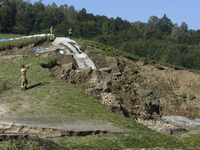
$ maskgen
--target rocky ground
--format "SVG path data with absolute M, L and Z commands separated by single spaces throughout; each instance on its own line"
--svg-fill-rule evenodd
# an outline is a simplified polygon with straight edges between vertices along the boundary
M 0 62 L 18 61 L 34 57 L 43 57 L 53 55 L 60 57 L 60 59 L 57 66 L 50 68 L 54 76 L 62 80 L 65 80 L 71 83 L 85 86 L 86 92 L 94 96 L 104 105 L 111 109 L 113 112 L 118 113 L 135 120 L 139 123 L 143 124 L 156 131 L 165 133 L 178 134 L 186 133 L 199 130 L 198 118 L 200 118 L 199 101 L 200 75 L 196 73 L 185 70 L 178 70 L 165 66 L 159 66 L 155 64 L 147 64 L 142 61 L 135 61 L 122 56 L 109 57 L 101 54 L 87 51 L 87 48 L 94 48 L 83 44 L 79 45 L 82 51 L 83 51 L 92 59 L 96 66 L 97 70 L 89 68 L 79 69 L 76 62 L 71 55 L 64 55 L 56 51 L 48 52 L 38 55 L 34 52 L 27 53 L 26 49 L 31 47 L 42 48 L 53 46 L 51 42 L 47 41 L 43 43 L 34 44 L 21 48 L 16 47 L 11 49 L 0 52 Z M 192 120 L 183 121 L 183 124 L 179 122 L 183 118 L 179 118 L 175 121 L 171 118 L 164 118 L 164 116 L 174 116 L 172 115 L 180 116 L 184 116 Z M 196 118 L 196 124 L 189 123 Z M 190 98 L 192 94 L 193 98 Z

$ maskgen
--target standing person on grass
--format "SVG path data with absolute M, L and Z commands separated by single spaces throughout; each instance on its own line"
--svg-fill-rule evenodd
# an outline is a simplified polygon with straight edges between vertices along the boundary
M 69 29 L 69 35 L 71 40 L 72 34 L 72 28 Z
M 27 88 L 28 80 L 26 78 L 26 73 L 27 69 L 31 66 L 31 63 L 29 63 L 29 64 L 25 66 L 23 65 L 22 64 L 21 73 L 22 82 L 21 85 L 21 91 L 25 91 Z
M 53 26 L 51 26 L 50 29 L 50 33 L 53 34 Z

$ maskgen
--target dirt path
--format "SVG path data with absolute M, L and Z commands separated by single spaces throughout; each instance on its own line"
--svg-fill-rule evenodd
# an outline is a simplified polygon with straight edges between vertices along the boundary
M 27 134 L 31 136 L 37 136 L 45 138 L 51 138 L 64 136 L 91 135 L 97 134 L 100 135 L 110 135 L 124 133 L 125 131 L 113 125 L 112 123 L 108 122 L 103 122 L 93 119 L 84 119 L 68 117 L 62 118 L 43 118 L 35 120 L 30 119 L 14 118 L 5 118 L 1 117 L 0 120 L 0 128 L 1 134 L 19 134 L 17 135 Z

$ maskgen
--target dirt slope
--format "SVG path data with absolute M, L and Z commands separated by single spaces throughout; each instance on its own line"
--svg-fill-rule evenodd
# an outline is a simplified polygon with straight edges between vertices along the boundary
M 140 89 L 145 89 L 152 90 L 154 95 L 159 99 L 160 103 L 160 107 L 159 111 L 160 115 L 176 115 L 185 116 L 191 118 L 200 118 L 200 109 L 199 111 L 200 101 L 199 102 L 200 94 L 199 92 L 200 88 L 200 74 L 196 73 L 186 70 L 176 70 L 173 68 L 162 66 L 162 70 L 158 69 L 157 65 L 146 64 L 142 61 L 133 61 L 124 57 L 120 56 L 114 57 L 103 56 L 99 54 L 88 52 L 88 54 L 91 58 L 97 64 L 97 68 L 106 67 L 112 68 L 112 73 L 121 72 L 121 73 L 125 72 L 129 76 L 135 77 L 135 80 L 139 81 L 140 85 L 137 86 L 137 91 Z M 180 101 L 182 93 L 186 94 L 184 101 Z M 132 68 L 137 69 L 138 73 L 133 74 L 131 71 Z M 196 96 L 191 101 L 190 95 Z
M 134 81 L 139 81 L 140 84 L 133 84 L 137 87 L 135 91 L 137 97 L 137 91 L 141 89 L 151 90 L 157 98 L 160 103 L 159 114 L 162 115 L 177 115 L 184 116 L 188 117 L 192 119 L 196 118 L 200 118 L 200 112 L 199 108 L 200 104 L 199 98 L 200 100 L 199 88 L 200 90 L 200 74 L 186 70 L 177 70 L 173 68 L 166 66 L 161 66 L 161 70 L 156 64 L 154 65 L 147 64 L 142 61 L 134 61 L 127 58 L 121 56 L 111 57 L 99 54 L 92 52 L 86 52 L 89 56 L 94 62 L 97 68 L 98 69 L 106 67 L 111 68 L 111 74 L 122 73 L 122 76 L 127 75 L 126 80 L 128 76 L 129 77 L 134 77 Z M 138 73 L 133 73 L 132 69 L 137 69 Z M 87 50 L 87 46 L 81 46 L 86 49 Z M 122 87 L 126 87 L 128 85 L 121 85 Z M 183 98 L 183 93 L 187 96 Z

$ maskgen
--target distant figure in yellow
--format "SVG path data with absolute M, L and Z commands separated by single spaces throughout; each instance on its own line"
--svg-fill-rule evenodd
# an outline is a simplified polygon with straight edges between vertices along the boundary
M 50 33 L 53 34 L 53 26 L 51 26 L 50 29 Z
M 22 83 L 21 84 L 21 91 L 25 91 L 27 89 L 26 85 L 27 87 L 28 81 L 26 78 L 26 72 L 29 67 L 30 67 L 31 63 L 30 63 L 27 65 L 26 66 L 22 65 L 21 72 Z
M 72 29 L 70 27 L 69 31 L 69 35 L 71 40 L 72 34 Z

